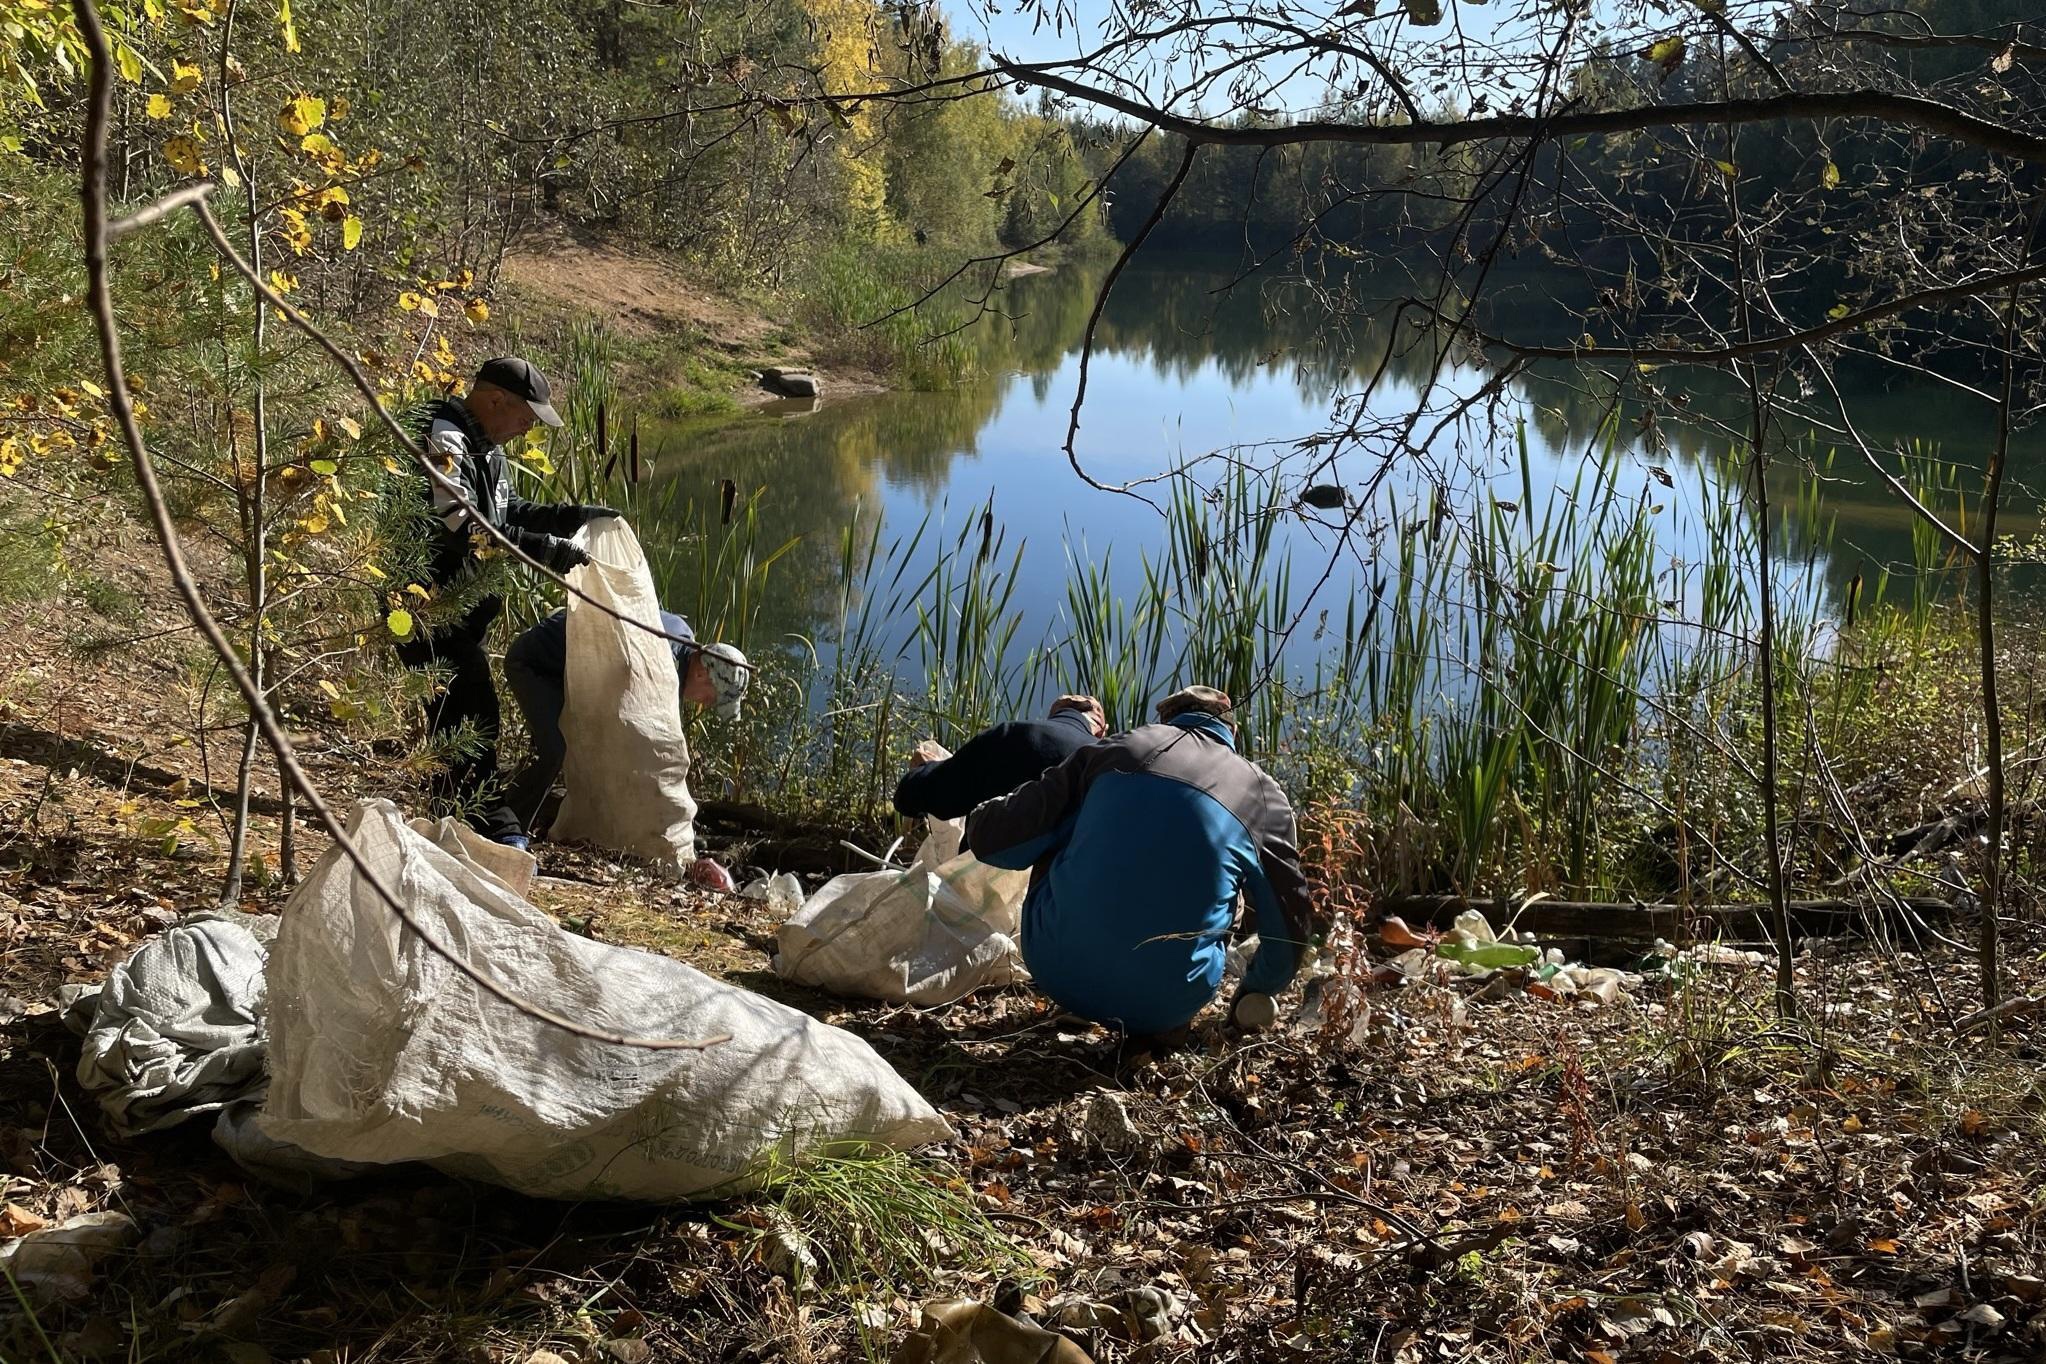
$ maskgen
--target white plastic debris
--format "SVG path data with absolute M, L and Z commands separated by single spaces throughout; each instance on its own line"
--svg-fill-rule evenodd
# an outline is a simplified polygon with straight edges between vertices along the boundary
M 778 916 L 793 914 L 802 904 L 803 892 L 800 880 L 791 872 L 756 878 L 740 891 L 741 897 L 765 901 L 770 911 Z

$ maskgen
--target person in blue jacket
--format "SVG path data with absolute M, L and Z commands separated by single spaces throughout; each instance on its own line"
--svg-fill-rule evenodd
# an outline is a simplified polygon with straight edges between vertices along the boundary
M 1107 722 L 1101 702 L 1092 696 L 1075 694 L 1058 697 L 1045 719 L 1013 721 L 997 725 L 974 736 L 949 757 L 928 740 L 917 747 L 915 764 L 900 780 L 892 798 L 899 814 L 911 818 L 930 816 L 945 819 L 961 817 L 986 800 L 1003 797 L 1107 733 Z
M 1159 722 L 1088 746 L 1011 794 L 977 807 L 966 819 L 966 844 L 976 857 L 994 867 L 1033 872 L 1022 916 L 1021 949 L 1036 986 L 1064 1010 L 1139 1037 L 1170 1039 L 1216 996 L 1221 983 L 1238 894 L 1260 943 L 1230 1013 L 1248 1027 L 1265 1021 L 1238 1005 L 1255 995 L 1268 1000 L 1290 983 L 1317 932 L 1316 914 L 1297 853 L 1294 813 L 1275 781 L 1236 751 L 1230 698 L 1214 688 L 1190 686 L 1158 704 Z
M 565 610 L 558 610 L 517 636 L 504 655 L 504 677 L 527 723 L 531 757 L 506 794 L 505 807 L 518 822 L 516 833 L 498 840 L 524 848 L 565 760 L 567 746 L 559 724 L 564 707 L 568 633 Z M 724 720 L 738 720 L 751 668 L 744 654 L 731 644 L 698 645 L 690 625 L 681 617 L 662 610 L 660 618 L 675 657 L 682 700 L 712 709 Z

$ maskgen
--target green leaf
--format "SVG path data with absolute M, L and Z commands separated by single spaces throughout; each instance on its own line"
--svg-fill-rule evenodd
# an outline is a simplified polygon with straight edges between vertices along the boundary
M 411 636 L 414 629 L 414 621 L 411 613 L 403 609 L 394 609 L 387 615 L 386 624 L 392 635 L 399 639 L 405 639 Z
M 312 471 L 319 475 L 332 476 L 338 472 L 338 466 L 335 461 L 328 459 L 314 459 L 310 464 Z
M 1724 160 L 1718 160 L 1713 163 L 1721 173 L 1730 179 L 1738 176 L 1738 168 L 1734 163 Z
M 132 84 L 140 83 L 143 73 L 143 67 L 139 55 L 124 42 L 117 48 L 116 55 L 117 66 L 123 79 Z
M 1827 317 L 1835 321 L 1848 317 L 1850 310 L 1847 304 L 1841 303 L 1828 310 Z

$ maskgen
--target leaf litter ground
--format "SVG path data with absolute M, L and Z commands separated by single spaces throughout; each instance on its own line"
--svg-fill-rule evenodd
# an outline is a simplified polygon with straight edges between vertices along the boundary
M 138 1239 L 98 1265 L 83 1298 L 0 1313 L 0 1356 L 11 1359 L 441 1360 L 832 1360 L 888 1357 L 926 1296 L 964 1296 L 1062 1316 L 1099 1360 L 1634 1360 L 1883 1358 L 2029 1362 L 2046 1354 L 2046 1102 L 2035 1035 L 1949 1045 L 1936 1021 L 1974 1008 L 1966 953 L 1821 943 L 1800 959 L 1809 1019 L 1795 1037 L 1772 1024 L 1765 970 L 1736 967 L 1653 981 L 1613 1008 L 1558 1005 L 1465 982 L 1373 992 L 1365 1024 L 1339 1043 L 1293 1031 L 1240 1042 L 1209 1025 L 1181 1052 L 1148 1058 L 1012 989 L 933 1011 L 832 1000 L 779 982 L 767 964 L 775 926 L 760 902 L 657 886 L 584 851 L 545 849 L 538 900 L 571 930 L 664 951 L 863 1035 L 954 1121 L 957 1140 L 911 1158 L 801 1172 L 782 1192 L 700 1208 L 547 1204 L 413 1170 L 301 1194 L 247 1182 L 196 1124 L 129 1143 L 111 1139 L 71 1077 L 78 1050 L 47 1003 L 59 984 L 94 978 L 177 915 L 212 905 L 221 869 L 215 795 L 231 733 L 198 750 L 174 688 L 132 661 L 119 670 L 53 649 L 35 627 L 0 634 L 0 943 L 0 1234 L 115 1210 L 138 1223 Z M 338 794 L 389 790 L 391 762 L 315 733 L 315 759 Z M 2041 989 L 2046 932 L 2021 924 L 2010 954 L 2019 988 Z M 256 833 L 274 866 L 278 820 L 266 801 Z M 251 908 L 276 908 L 283 891 L 257 886 Z

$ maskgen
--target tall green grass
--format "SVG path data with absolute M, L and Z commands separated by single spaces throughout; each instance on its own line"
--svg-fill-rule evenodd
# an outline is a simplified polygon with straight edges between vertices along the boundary
M 698 794 L 726 795 L 887 833 L 889 793 L 912 745 L 927 735 L 953 746 L 996 720 L 1037 713 L 1064 691 L 1099 695 L 1115 729 L 1143 724 L 1166 692 L 1199 681 L 1237 697 L 1239 744 L 1303 802 L 1335 802 L 1362 812 L 1378 843 L 1386 891 L 1455 891 L 1473 895 L 1688 893 L 1698 848 L 1750 849 L 1755 833 L 1755 529 L 1741 496 L 1739 451 L 1681 481 L 1648 482 L 1614 436 L 1553 488 L 1539 480 L 1524 439 L 1513 471 L 1459 511 L 1431 492 L 1415 505 L 1389 504 L 1356 591 L 1332 597 L 1301 592 L 1283 530 L 1297 509 L 1281 479 L 1241 469 L 1218 488 L 1174 483 L 1157 543 L 1096 553 L 1069 530 L 1061 607 L 1041 634 L 1026 637 L 1017 601 L 1027 559 L 988 503 L 934 507 L 900 528 L 853 506 L 829 552 L 769 536 L 757 490 L 701 502 L 678 480 L 556 469 L 561 491 L 622 506 L 640 525 L 668 606 L 690 619 L 701 637 L 734 640 L 760 664 L 745 723 L 696 725 Z M 1788 499 L 1780 520 L 1779 647 L 1769 669 L 1784 721 L 1791 802 L 1817 802 L 1821 779 L 1839 774 L 1817 760 L 1862 742 L 1900 665 L 1920 655 L 1943 602 L 1943 547 L 1921 536 L 1910 588 L 1898 591 L 1883 572 L 1861 587 L 1852 627 L 1836 619 L 1822 574 L 1836 544 L 1830 517 L 1815 491 Z M 789 634 L 764 607 L 793 595 L 818 633 Z M 1930 499 L 1953 500 L 1936 462 L 1920 457 L 1910 475 Z M 1658 536 L 1689 502 L 1681 547 Z M 1828 476 L 1827 454 L 1811 452 L 1813 490 Z

